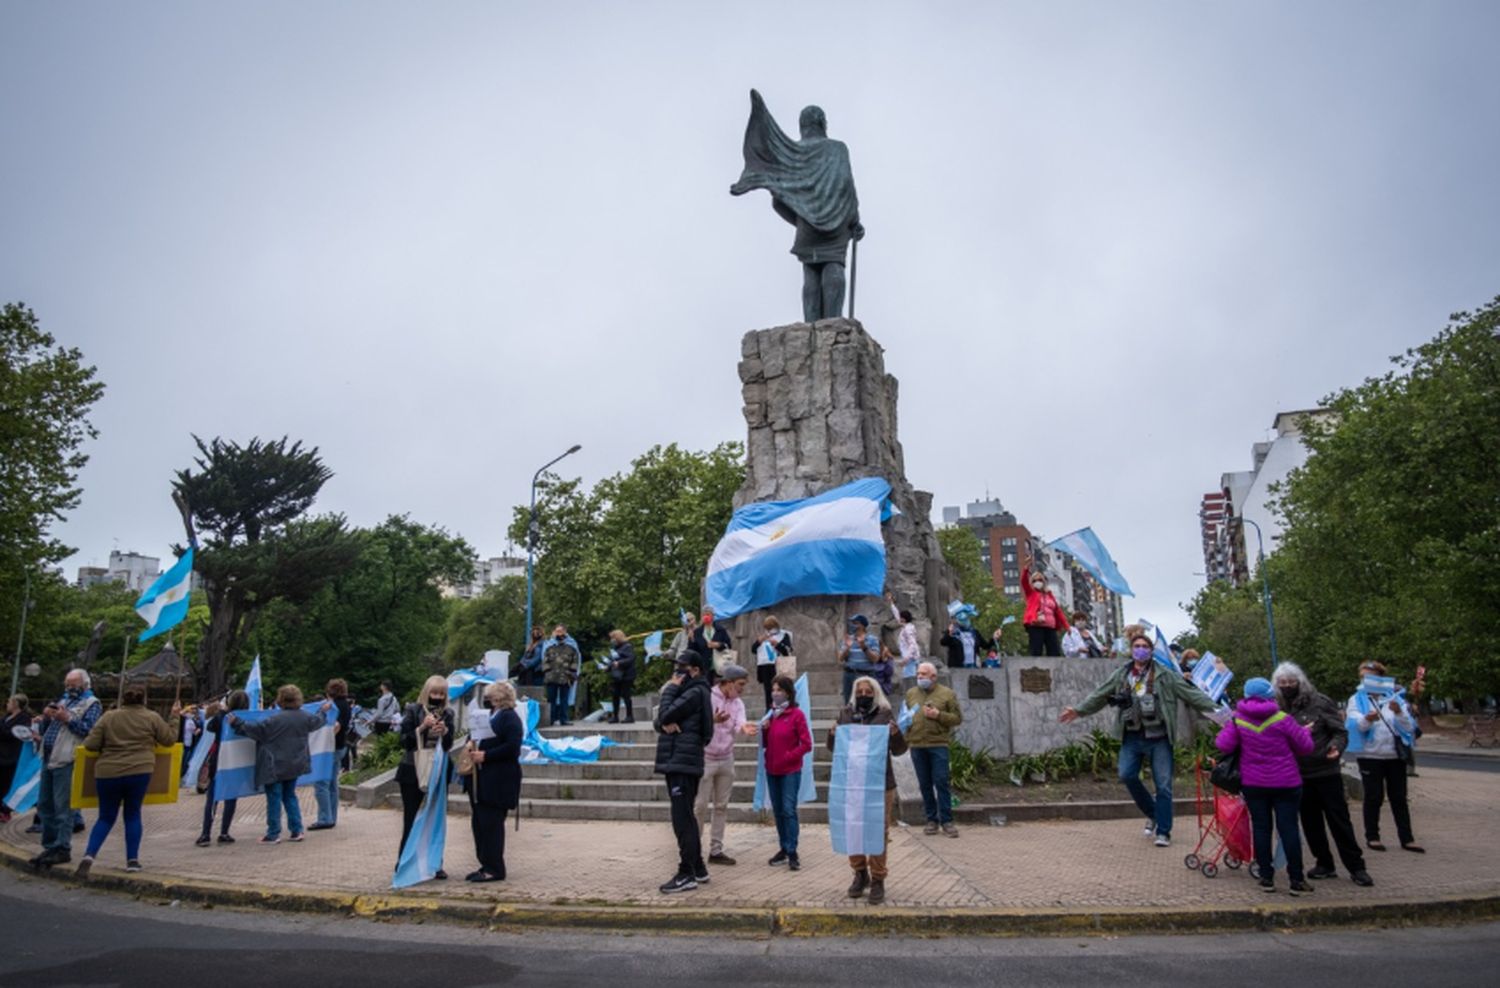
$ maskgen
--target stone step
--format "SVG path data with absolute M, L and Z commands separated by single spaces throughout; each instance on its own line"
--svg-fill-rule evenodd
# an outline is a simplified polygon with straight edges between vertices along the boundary
M 523 776 L 520 795 L 523 800 L 549 800 L 572 801 L 594 804 L 602 802 L 626 803 L 667 802 L 669 798 L 666 784 L 659 778 L 655 779 L 628 781 L 547 779 Z M 754 777 L 747 781 L 736 781 L 732 788 L 731 801 L 750 802 L 754 791 Z M 826 796 L 826 783 L 818 786 L 818 798 Z
M 655 743 L 658 734 L 649 722 L 638 720 L 635 724 L 577 723 L 566 726 L 554 726 L 539 728 L 538 733 L 547 738 L 575 736 L 584 737 L 599 735 L 621 743 Z M 811 719 L 809 725 L 816 741 L 820 741 L 835 724 L 833 719 Z M 754 741 L 747 739 L 753 749 Z
M 656 743 L 654 736 L 648 741 L 644 739 L 636 742 L 617 743 L 600 749 L 601 762 L 618 760 L 655 762 Z M 755 765 L 757 760 L 757 743 L 752 740 L 744 740 L 736 743 L 734 747 L 736 761 Z M 827 749 L 823 737 L 815 733 L 813 754 L 815 763 L 831 762 L 833 756 Z M 546 766 L 523 766 L 525 771 Z
M 565 820 L 616 820 L 670 823 L 670 803 L 664 799 L 659 801 L 603 801 L 522 798 L 520 812 L 522 818 Z M 753 811 L 747 801 L 730 803 L 728 809 L 729 823 L 772 823 L 770 811 Z M 803 823 L 827 823 L 827 808 L 825 803 L 809 803 L 798 807 L 799 821 Z M 467 796 L 450 796 L 448 810 L 450 814 L 467 816 L 471 811 Z M 399 809 L 399 796 L 389 804 Z M 507 826 L 514 827 L 514 823 L 508 821 Z
M 619 781 L 662 780 L 655 772 L 653 760 L 604 759 L 594 763 L 568 764 L 528 765 L 523 768 L 523 779 L 534 779 Z M 735 762 L 735 777 L 737 781 L 753 781 L 756 775 L 756 762 L 753 756 L 747 759 L 737 758 Z M 814 779 L 826 783 L 831 770 L 831 761 L 814 759 Z

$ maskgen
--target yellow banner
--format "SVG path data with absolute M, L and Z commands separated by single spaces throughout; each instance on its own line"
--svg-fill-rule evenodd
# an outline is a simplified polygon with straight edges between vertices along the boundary
M 167 804 L 177 802 L 182 768 L 183 746 L 179 744 L 155 747 L 155 763 L 144 804 Z M 80 746 L 76 750 L 76 756 L 72 778 L 71 806 L 75 809 L 98 808 L 99 802 L 95 773 L 98 755 Z

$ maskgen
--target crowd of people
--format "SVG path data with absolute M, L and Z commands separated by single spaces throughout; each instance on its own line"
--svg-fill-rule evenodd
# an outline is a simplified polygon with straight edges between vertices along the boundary
M 1222 708 L 1156 654 L 1151 636 L 1133 627 L 1129 659 L 1059 718 L 1064 724 L 1111 707 L 1120 748 L 1118 777 L 1145 819 L 1142 832 L 1159 848 L 1172 845 L 1174 757 L 1181 707 L 1218 720 L 1217 749 L 1237 759 L 1260 887 L 1274 892 L 1277 861 L 1284 860 L 1289 892 L 1307 894 L 1314 880 L 1336 877 L 1334 852 L 1356 885 L 1372 886 L 1363 850 L 1382 852 L 1381 811 L 1389 801 L 1401 849 L 1423 853 L 1414 836 L 1406 787 L 1406 765 L 1417 730 L 1414 714 L 1398 691 L 1378 692 L 1386 670 L 1376 661 L 1361 666 L 1362 687 L 1343 705 L 1318 692 L 1298 666 L 1283 662 L 1269 679 L 1251 678 L 1233 709 Z M 204 846 L 229 843 L 238 800 L 219 797 L 219 745 L 227 727 L 255 743 L 254 788 L 266 797 L 266 828 L 259 843 L 302 842 L 307 831 L 334 828 L 338 822 L 337 775 L 314 784 L 317 819 L 304 826 L 295 783 L 310 772 L 309 736 L 332 722 L 336 764 L 344 764 L 354 746 L 355 707 L 344 680 L 333 679 L 310 705 L 295 684 L 278 688 L 270 715 L 249 717 L 251 698 L 241 689 L 199 709 L 174 705 L 166 718 L 147 707 L 145 690 L 128 684 L 108 711 L 82 669 L 67 674 L 62 695 L 33 716 L 27 696 L 10 697 L 0 729 L 0 794 L 8 791 L 21 745 L 35 744 L 41 760 L 36 816 L 43 847 L 32 863 L 40 869 L 71 861 L 71 837 L 83 827 L 69 801 L 77 750 L 93 753 L 99 811 L 76 874 L 86 876 L 122 815 L 127 870 L 141 870 L 142 810 L 158 747 L 176 742 L 212 744 L 197 781 L 206 795 L 198 846 Z M 686 892 L 710 881 L 709 868 L 737 865 L 725 842 L 739 743 L 753 740 L 778 844 L 767 865 L 801 870 L 799 803 L 804 802 L 806 761 L 816 744 L 808 711 L 798 704 L 791 634 L 768 616 L 754 642 L 754 677 L 764 691 L 764 717 L 751 719 L 743 696 L 753 673 L 737 661 L 728 633 L 709 608 L 689 617 L 667 654 L 674 667 L 655 704 L 655 770 L 666 784 L 679 860 L 662 893 Z M 398 866 L 430 787 L 451 781 L 433 775 L 435 763 L 457 762 L 469 800 L 477 869 L 466 876 L 473 883 L 505 880 L 505 821 L 519 803 L 524 728 L 511 681 L 486 684 L 466 718 L 460 719 L 445 677 L 433 675 L 404 707 L 386 682 L 369 721 L 375 733 L 399 732 L 401 753 L 394 777 L 402 808 Z M 898 813 L 894 757 L 909 756 L 921 799 L 925 836 L 956 836 L 948 754 L 964 715 L 956 692 L 940 681 L 940 666 L 922 657 L 910 616 L 891 601 L 896 651 L 871 632 L 863 614 L 850 618 L 839 651 L 842 705 L 823 742 L 835 752 L 839 725 L 886 726 L 884 838 Z M 570 689 L 582 655 L 564 625 L 546 636 L 538 626 L 517 672 L 545 685 L 553 724 L 567 724 Z M 635 648 L 621 631 L 612 631 L 607 665 L 613 686 L 611 721 L 634 722 Z M 889 874 L 887 851 L 849 855 L 853 878 L 847 895 L 883 903 Z M 985 642 L 961 610 L 940 640 L 952 667 L 974 664 Z M 1356 754 L 1364 790 L 1362 850 L 1347 806 L 1340 766 L 1346 752 Z M 1069 646 L 1104 655 L 1076 620 L 1066 625 Z M 1062 623 L 1062 613 L 1039 599 L 1027 620 Z M 453 748 L 468 720 L 462 752 Z M 1035 637 L 1050 652 L 1053 635 Z

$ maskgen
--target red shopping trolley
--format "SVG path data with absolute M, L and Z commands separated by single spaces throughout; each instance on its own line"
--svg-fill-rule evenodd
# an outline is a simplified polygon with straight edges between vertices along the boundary
M 1184 864 L 1188 869 L 1199 871 L 1207 878 L 1217 877 L 1221 860 L 1228 868 L 1237 869 L 1253 858 L 1251 827 L 1247 808 L 1241 796 L 1226 792 L 1212 785 L 1210 778 L 1212 763 L 1201 758 L 1195 765 L 1195 801 L 1200 838 L 1192 851 L 1184 857 Z

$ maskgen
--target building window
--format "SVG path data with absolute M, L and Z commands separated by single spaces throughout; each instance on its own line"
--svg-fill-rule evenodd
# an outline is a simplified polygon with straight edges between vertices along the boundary
M 1019 584 L 1006 584 L 1003 592 L 1008 595 L 1015 596 L 1020 594 L 1020 588 Z
M 1017 545 L 1017 541 L 1015 537 L 1004 537 L 1001 541 L 1002 547 L 1013 548 Z

